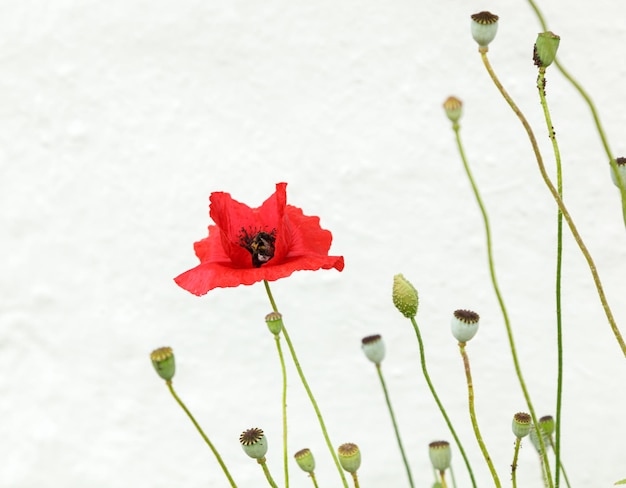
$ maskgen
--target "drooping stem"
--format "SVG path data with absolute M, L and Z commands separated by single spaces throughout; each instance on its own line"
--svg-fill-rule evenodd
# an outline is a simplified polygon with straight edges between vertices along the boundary
M 501 484 L 498 476 L 479 429 L 478 423 L 476 417 L 474 399 L 474 391 L 470 367 L 468 356 L 465 349 L 466 342 L 459 342 L 459 349 L 463 359 L 464 366 L 468 391 L 468 400 L 470 417 L 475 436 L 479 445 L 481 451 L 490 471 L 496 487 L 501 488 Z
M 560 486 L 560 447 L 562 392 L 563 382 L 563 352 L 561 298 L 561 277 L 563 245 L 562 241 L 563 233 L 563 215 L 561 210 L 557 208 L 557 245 L 556 268 L 556 281 L 555 285 L 556 301 L 557 343 L 557 388 L 555 428 L 556 443 L 553 447 L 555 454 L 555 488 Z M 552 143 L 556 166 L 558 196 L 563 200 L 562 166 L 560 152 L 547 102 L 545 89 L 546 85 L 545 74 L 545 68 L 540 68 L 537 83 L 538 90 L 550 139 Z
M 262 458 L 257 460 L 258 464 L 260 464 L 262 468 L 266 478 L 268 482 L 272 488 L 278 488 L 270 473 L 269 469 L 267 465 L 265 457 Z
M 626 344 L 616 323 L 605 295 L 603 287 L 594 262 L 575 225 L 565 205 L 559 196 L 557 190 L 552 183 L 547 173 L 536 139 L 528 121 L 501 84 L 491 66 L 487 57 L 486 52 L 481 52 L 481 56 L 484 64 L 490 76 L 502 95 L 519 119 L 526 131 L 532 146 L 541 175 L 553 198 L 561 211 L 566 222 L 578 246 L 586 260 L 589 268 L 607 319 L 624 356 L 626 357 Z M 535 422 L 535 417 L 532 411 L 533 422 Z
M 299 377 L 304 387 L 310 402 L 313 407 L 324 438 L 327 446 L 342 480 L 344 488 L 348 488 L 348 484 L 329 436 L 320 410 L 313 394 L 309 386 L 303 371 L 301 367 L 294 347 L 287 330 L 283 323 L 282 332 L 288 347 Z M 269 286 L 268 282 L 264 280 L 265 289 L 274 312 L 278 312 L 278 310 Z
M 234 481 L 222 459 L 220 455 L 191 413 L 176 393 L 171 381 L 166 381 L 166 383 L 170 392 L 176 401 L 186 414 L 193 424 L 207 445 L 208 445 L 222 469 L 230 484 L 234 488 L 237 486 Z
M 414 317 L 411 317 L 410 319 L 417 337 L 419 346 L 421 366 L 423 374 L 433 397 L 439 408 L 450 431 L 465 462 L 473 487 L 476 488 L 476 483 L 472 469 L 462 444 L 448 416 L 446 411 L 437 394 L 429 374 L 427 370 L 423 342 L 418 325 Z
M 411 472 L 401 439 L 394 412 L 391 405 L 390 399 L 384 378 L 382 372 L 380 363 L 376 364 L 376 368 L 383 390 L 386 402 L 388 409 L 392 422 L 394 430 L 405 468 L 409 481 L 411 488 L 415 487 L 414 486 L 413 480 Z
M 516 475 L 518 464 L 517 465 L 518 459 L 519 451 L 521 443 L 521 438 L 517 437 L 515 443 L 514 453 L 513 460 L 511 466 L 511 472 L 512 488 L 517 488 L 517 484 Z
M 580 83 L 569 73 L 558 59 L 553 62 L 557 68 L 562 74 L 572 85 L 576 89 L 587 104 L 592 114 L 593 119 L 604 149 L 611 166 L 611 169 L 619 186 L 624 224 L 626 225 L 626 182 L 619 178 L 616 161 L 611 152 L 606 135 L 600 120 L 596 107 L 588 93 L 584 89 Z M 527 0 L 535 13 L 544 32 L 548 30 L 546 21 L 534 0 Z
M 288 434 L 287 411 L 287 378 L 284 358 L 280 341 L 280 334 L 274 336 L 281 367 L 282 381 L 282 411 L 283 433 L 283 458 L 284 470 L 285 488 L 289 487 L 288 455 Z

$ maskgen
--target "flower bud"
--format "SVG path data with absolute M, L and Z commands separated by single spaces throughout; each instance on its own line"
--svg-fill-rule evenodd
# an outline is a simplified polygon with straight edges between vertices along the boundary
M 175 358 L 171 347 L 163 347 L 153 350 L 150 356 L 153 366 L 159 376 L 166 381 L 170 381 L 173 377 L 175 373 Z
M 519 412 L 514 415 L 512 423 L 512 429 L 515 436 L 520 439 L 528 435 L 531 429 L 531 416 L 527 413 L 523 412 Z
M 362 339 L 362 349 L 366 357 L 371 361 L 377 365 L 381 363 L 385 356 L 385 345 L 380 334 L 368 336 Z
M 625 186 L 626 184 L 626 157 L 618 157 L 615 161 L 616 165 L 617 173 L 620 179 Z M 614 171 L 611 166 L 611 177 L 614 184 L 619 188 L 619 184 Z
M 259 460 L 263 459 L 268 450 L 268 446 L 266 438 L 262 430 L 258 428 L 252 428 L 243 432 L 240 436 L 240 442 L 245 453 L 252 458 Z
M 462 113 L 462 101 L 452 95 L 445 100 L 443 107 L 447 116 L 451 121 L 455 123 L 459 121 L 461 117 Z
M 451 321 L 451 328 L 453 336 L 461 343 L 465 343 L 474 337 L 478 330 L 479 324 L 479 315 L 473 311 L 467 310 L 457 310 L 453 313 L 453 317 Z
M 418 294 L 416 290 L 410 282 L 404 278 L 403 274 L 398 274 L 394 276 L 392 299 L 393 297 L 393 302 L 397 309 L 407 318 L 412 318 L 416 316 L 418 305 Z
M 472 22 L 471 23 L 471 30 L 472 36 L 479 45 L 479 51 L 486 52 L 489 44 L 496 36 L 498 25 L 498 16 L 487 11 L 484 11 L 471 15 Z
M 266 323 L 269 329 L 272 334 L 276 335 L 280 334 L 283 327 L 282 315 L 277 312 L 272 312 L 267 314 L 265 318 Z
M 429 455 L 433 468 L 438 471 L 444 471 L 450 467 L 451 459 L 451 451 L 449 443 L 446 441 L 434 441 L 429 444 Z
M 555 59 L 561 38 L 550 31 L 539 33 L 536 42 L 534 46 L 533 55 L 534 64 L 539 68 L 547 68 Z
M 313 456 L 311 452 L 307 447 L 295 453 L 294 457 L 299 467 L 304 471 L 308 473 L 313 473 L 315 466 L 315 461 Z
M 339 461 L 343 469 L 348 472 L 353 473 L 357 471 L 360 466 L 361 462 L 361 454 L 359 449 L 357 445 L 352 443 L 346 443 L 338 446 L 338 455 Z

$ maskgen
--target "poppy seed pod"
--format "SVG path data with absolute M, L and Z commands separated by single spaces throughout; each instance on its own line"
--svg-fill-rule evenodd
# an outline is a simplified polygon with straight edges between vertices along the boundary
M 499 16 L 487 11 L 483 11 L 478 13 L 471 15 L 471 32 L 472 36 L 479 46 L 479 51 L 487 52 L 489 43 L 495 38 L 497 32 Z
M 266 323 L 269 329 L 272 334 L 277 335 L 282 331 L 283 326 L 282 315 L 277 312 L 272 312 L 267 314 L 265 318 Z
M 258 460 L 263 459 L 268 450 L 268 446 L 266 438 L 262 430 L 258 428 L 252 428 L 243 432 L 240 436 L 240 442 L 245 453 L 252 458 Z
M 469 310 L 457 310 L 453 313 L 453 317 L 451 321 L 451 330 L 454 337 L 461 343 L 465 343 L 474 337 L 478 330 L 480 316 L 476 313 Z
M 544 416 L 539 419 L 539 424 L 544 436 L 549 437 L 551 436 L 555 429 L 555 422 L 553 416 L 547 415 L 549 416 Z
M 343 469 L 348 472 L 352 473 L 356 473 L 361 463 L 361 454 L 359 449 L 357 445 L 352 443 L 346 443 L 338 446 L 338 455 L 339 461 Z
M 315 461 L 313 456 L 311 452 L 307 447 L 295 453 L 294 457 L 299 467 L 304 471 L 308 473 L 312 473 L 315 468 Z
M 616 165 L 617 173 L 621 181 L 626 185 L 626 157 L 618 157 L 615 161 Z M 610 167 L 612 181 L 619 189 L 619 185 L 620 186 L 617 179 L 612 167 Z
M 512 423 L 512 429 L 515 436 L 520 439 L 528 435 L 531 429 L 531 416 L 527 413 L 523 412 L 519 412 L 514 415 Z
M 457 98 L 453 96 L 449 96 L 445 101 L 443 105 L 446 115 L 451 121 L 455 123 L 459 121 L 462 115 L 462 102 Z
M 560 41 L 560 37 L 549 31 L 545 32 L 539 33 L 533 49 L 533 61 L 538 68 L 547 68 L 555 60 Z
M 409 281 L 401 274 L 394 275 L 392 295 L 393 302 L 397 309 L 407 318 L 414 318 L 417 312 L 419 300 L 417 291 Z
M 362 349 L 366 357 L 371 361 L 376 364 L 380 364 L 385 356 L 385 345 L 380 334 L 366 336 L 362 340 Z
M 154 350 L 150 355 L 153 366 L 158 375 L 163 379 L 170 382 L 175 373 L 175 358 L 171 347 L 162 347 Z
M 429 455 L 433 468 L 438 471 L 444 471 L 450 467 L 451 459 L 451 451 L 449 443 L 446 441 L 434 441 L 429 444 Z
M 531 423 L 531 429 L 529 435 L 531 442 L 537 451 L 537 452 L 541 453 L 541 447 L 537 431 Z M 549 441 L 541 427 L 539 427 L 542 431 L 544 445 L 546 449 L 550 446 Z

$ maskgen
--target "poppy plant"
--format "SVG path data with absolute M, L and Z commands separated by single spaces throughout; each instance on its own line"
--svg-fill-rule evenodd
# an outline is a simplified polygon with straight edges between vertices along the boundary
M 318 217 L 304 215 L 301 209 L 286 203 L 286 183 L 277 183 L 275 192 L 259 208 L 252 208 L 233 199 L 229 193 L 215 192 L 210 195 L 210 216 L 216 224 L 208 226 L 209 236 L 193 244 L 195 252 L 201 263 L 175 278 L 175 282 L 184 289 L 200 297 L 216 287 L 233 287 L 252 284 L 263 280 L 272 281 L 286 277 L 298 270 L 343 269 L 344 261 L 343 256 L 328 256 L 332 239 L 331 232 L 320 227 Z

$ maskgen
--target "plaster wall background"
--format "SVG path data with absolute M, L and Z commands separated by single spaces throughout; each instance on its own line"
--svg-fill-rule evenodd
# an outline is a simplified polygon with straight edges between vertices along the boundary
M 550 169 L 554 163 L 536 92 L 531 52 L 539 26 L 526 1 L 407 1 L 121 1 L 1 2 L 0 29 L 0 371 L 0 487 L 94 487 L 228 486 L 211 454 L 150 366 L 150 350 L 171 344 L 177 357 L 176 388 L 219 449 L 241 488 L 264 484 L 260 468 L 243 454 L 237 440 L 242 430 L 257 425 L 269 435 L 269 467 L 282 485 L 280 377 L 273 341 L 262 319 L 270 309 L 262 285 L 216 290 L 199 299 L 178 288 L 171 278 L 197 264 L 191 244 L 207 234 L 209 193 L 222 190 L 255 207 L 281 182 L 288 181 L 288 201 L 317 216 L 334 237 L 331 253 L 345 255 L 345 271 L 301 272 L 271 285 L 335 443 L 356 442 L 363 452 L 362 487 L 401 486 L 406 481 L 375 371 L 359 351 L 362 336 L 381 332 L 388 348 L 383 367 L 418 487 L 433 483 L 426 444 L 450 436 L 420 374 L 417 343 L 410 325 L 393 307 L 390 296 L 392 276 L 401 271 L 420 291 L 419 317 L 431 376 L 464 442 L 481 487 L 491 480 L 471 432 L 461 358 L 449 331 L 449 316 L 458 307 L 481 313 L 481 331 L 468 347 L 474 375 L 478 421 L 504 484 L 508 484 L 513 445 L 511 415 L 526 408 L 514 372 L 500 313 L 489 280 L 482 223 L 441 105 L 451 93 L 464 100 L 462 140 L 491 217 L 498 276 L 512 320 L 524 374 L 539 415 L 554 414 L 556 370 L 554 300 L 555 207 L 542 182 L 524 132 L 487 77 L 469 32 L 469 14 L 487 9 L 500 15 L 500 31 L 489 52 L 492 64 L 535 128 Z M 608 486 L 625 476 L 626 365 L 605 318 L 585 262 L 566 229 L 564 257 L 565 374 L 562 460 L 575 487 Z M 566 200 L 596 262 L 617 321 L 626 331 L 626 240 L 616 189 L 611 185 L 606 159 L 586 106 L 560 74 L 549 69 L 548 94 L 563 160 Z M 613 1 L 551 0 L 541 3 L 551 29 L 561 36 L 560 59 L 593 95 L 616 155 L 624 154 L 625 5 Z M 309 446 L 316 455 L 319 486 L 340 486 L 312 411 L 293 367 L 289 365 L 290 451 Z M 535 451 L 528 445 L 521 450 L 519 486 L 542 486 Z M 458 487 L 470 484 L 457 450 L 453 454 Z M 310 486 L 306 476 L 291 463 L 291 486 Z

